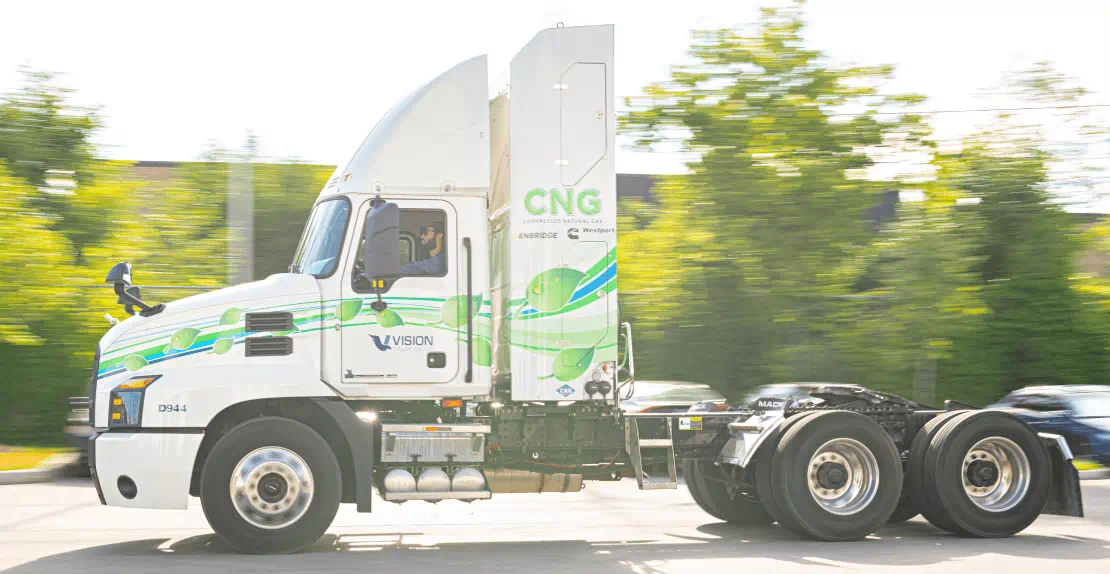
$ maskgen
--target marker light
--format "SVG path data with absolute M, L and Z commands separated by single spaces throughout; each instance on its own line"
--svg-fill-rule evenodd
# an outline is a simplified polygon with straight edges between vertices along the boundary
M 357 411 L 356 414 L 359 418 L 365 422 L 370 423 L 375 423 L 378 419 L 378 414 L 373 411 Z

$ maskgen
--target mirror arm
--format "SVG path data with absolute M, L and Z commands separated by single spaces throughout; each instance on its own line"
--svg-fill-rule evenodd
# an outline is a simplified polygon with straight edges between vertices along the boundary
M 118 281 L 113 284 L 114 291 L 121 300 L 126 302 L 125 309 L 132 313 L 131 306 L 136 306 L 140 308 L 140 316 L 147 317 L 155 315 L 163 311 L 166 305 L 162 304 L 158 304 L 154 306 L 150 306 L 138 298 L 127 292 L 127 284 L 121 281 Z
M 462 239 L 463 246 L 466 250 L 466 261 L 467 289 L 466 294 L 467 326 L 467 369 L 464 382 L 469 383 L 473 382 L 473 319 L 474 313 L 472 297 L 472 255 L 471 240 L 468 236 Z

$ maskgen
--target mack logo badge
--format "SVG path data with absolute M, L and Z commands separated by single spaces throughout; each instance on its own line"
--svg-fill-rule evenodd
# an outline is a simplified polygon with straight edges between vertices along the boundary
M 574 388 L 567 384 L 565 384 L 557 389 L 555 390 L 564 397 L 568 397 L 576 392 Z
M 786 402 L 785 400 L 764 399 L 757 401 L 756 408 L 764 410 L 782 410 Z

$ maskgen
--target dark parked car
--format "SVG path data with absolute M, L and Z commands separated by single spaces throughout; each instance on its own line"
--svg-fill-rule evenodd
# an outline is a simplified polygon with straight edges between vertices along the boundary
M 1095 461 L 1103 465 L 1110 465 L 1110 386 L 1090 385 L 1051 386 L 1029 387 L 1012 392 L 990 407 L 1007 409 L 1028 422 L 1038 431 L 1058 434 L 1064 436 L 1076 457 Z

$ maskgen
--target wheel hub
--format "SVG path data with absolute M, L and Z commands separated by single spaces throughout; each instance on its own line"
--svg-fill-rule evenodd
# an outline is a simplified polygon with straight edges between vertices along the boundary
M 844 487 L 847 482 L 849 474 L 848 470 L 842 464 L 835 462 L 822 462 L 816 472 L 816 478 L 818 483 L 823 489 L 834 490 L 838 490 Z
M 817 449 L 810 461 L 808 468 L 808 482 L 809 490 L 814 499 L 824 510 L 837 515 L 849 515 L 857 513 L 870 504 L 878 491 L 879 479 L 878 463 L 873 453 L 863 444 L 853 439 L 845 438 L 837 438 L 829 441 Z
M 989 487 L 995 484 L 998 479 L 998 469 L 996 464 L 989 460 L 973 460 L 968 466 L 966 472 L 967 481 L 974 487 Z
M 283 499 L 288 490 L 288 483 L 282 475 L 277 473 L 270 473 L 260 478 L 258 486 L 258 490 L 260 498 L 267 503 L 277 503 Z
M 962 482 L 966 496 L 980 509 L 990 512 L 1002 512 L 1010 509 L 1019 504 L 1029 490 L 1031 473 L 1030 464 L 1023 450 L 1013 441 L 1004 437 L 996 436 L 982 439 L 970 448 L 964 458 L 962 468 Z
M 230 496 L 236 510 L 242 518 L 252 525 L 264 529 L 277 529 L 286 527 L 296 522 L 305 514 L 313 498 L 314 484 L 310 468 L 300 456 L 290 450 L 279 447 L 264 447 L 251 452 L 242 458 L 233 471 L 230 482 Z

